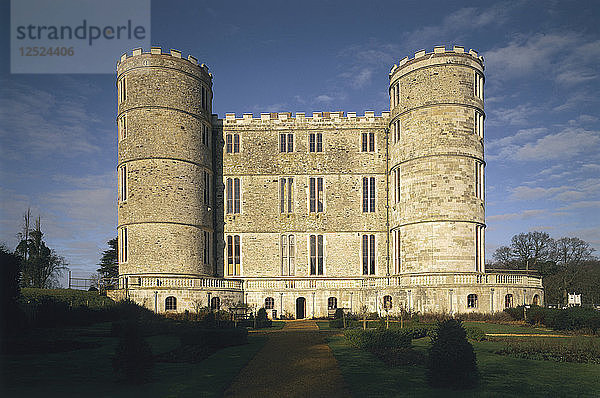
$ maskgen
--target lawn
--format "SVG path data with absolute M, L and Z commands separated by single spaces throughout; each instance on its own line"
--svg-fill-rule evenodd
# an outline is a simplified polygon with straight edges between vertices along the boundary
M 1 359 L 2 365 L 2 395 L 10 397 L 71 396 L 112 397 L 149 396 L 172 397 L 209 397 L 220 396 L 243 367 L 265 343 L 268 338 L 258 335 L 252 335 L 248 337 L 249 344 L 222 349 L 198 364 L 182 363 L 156 363 L 152 382 L 139 386 L 131 386 L 116 383 L 111 364 L 111 359 L 118 340 L 109 336 L 110 322 L 83 328 L 39 330 L 35 333 L 45 334 L 45 338 L 50 341 L 58 335 L 63 339 L 98 343 L 96 347 L 56 353 L 38 354 L 3 355 Z M 147 338 L 155 355 L 175 348 L 179 342 L 178 337 L 167 335 L 160 335 Z
M 504 346 L 504 342 L 474 342 L 479 370 L 482 375 L 481 385 L 477 389 L 459 392 L 427 387 L 424 366 L 408 366 L 393 368 L 389 367 L 368 352 L 350 347 L 342 336 L 335 336 L 330 339 L 329 344 L 338 362 L 343 375 L 355 397 L 383 397 L 404 396 L 419 397 L 442 396 L 446 397 L 493 396 L 511 397 L 534 396 L 596 396 L 600 390 L 600 365 L 594 364 L 563 363 L 515 358 L 494 354 Z M 425 353 L 431 341 L 427 337 L 413 341 L 413 347 Z M 509 325 L 497 333 L 524 333 L 520 327 Z M 476 324 L 484 330 L 497 331 L 496 327 L 505 325 Z

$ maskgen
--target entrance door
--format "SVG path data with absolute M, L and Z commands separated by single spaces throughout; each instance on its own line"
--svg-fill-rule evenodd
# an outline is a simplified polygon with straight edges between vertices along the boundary
M 301 319 L 305 318 L 305 311 L 306 301 L 304 297 L 298 297 L 296 301 L 296 319 Z

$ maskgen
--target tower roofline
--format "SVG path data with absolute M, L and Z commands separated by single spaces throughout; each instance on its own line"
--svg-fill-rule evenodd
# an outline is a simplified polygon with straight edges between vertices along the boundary
M 424 49 L 415 52 L 414 58 L 410 58 L 407 56 L 400 60 L 398 64 L 394 64 L 391 69 L 389 75 L 390 79 L 397 70 L 412 63 L 412 62 L 420 60 L 426 57 L 432 58 L 433 57 L 448 55 L 458 55 L 472 58 L 480 64 L 483 69 L 484 67 L 484 60 L 483 56 L 479 55 L 477 51 L 473 49 L 469 49 L 466 53 L 464 46 L 455 46 L 451 49 L 446 49 L 446 47 L 442 45 L 443 46 L 435 46 L 432 52 L 428 52 Z

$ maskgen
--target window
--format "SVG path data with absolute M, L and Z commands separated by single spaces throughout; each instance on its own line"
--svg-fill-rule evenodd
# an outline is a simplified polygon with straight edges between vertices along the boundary
M 280 133 L 280 152 L 293 152 L 293 133 Z
M 211 262 L 210 261 L 210 233 L 207 231 L 203 231 L 203 263 L 208 266 Z
M 477 295 L 475 294 L 469 294 L 467 297 L 467 307 L 470 308 L 477 308 L 478 303 L 477 302 Z
M 120 241 L 118 246 L 119 250 L 119 263 L 126 263 L 128 260 L 128 228 L 126 227 L 122 227 L 120 231 Z
M 127 99 L 127 81 L 126 77 L 123 77 L 119 80 L 118 85 L 118 97 L 119 101 L 118 102 L 119 104 Z
M 375 177 L 363 177 L 363 201 L 362 212 L 375 212 Z
M 383 305 L 385 310 L 388 311 L 392 309 L 392 297 L 389 295 L 387 295 L 383 297 Z
M 168 311 L 173 311 L 177 309 L 177 302 L 176 297 L 172 296 L 170 296 L 165 299 L 165 310 Z
M 396 143 L 400 141 L 401 135 L 401 129 L 402 129 L 400 120 L 396 120 L 393 125 L 393 142 Z
M 293 276 L 295 273 L 295 235 L 281 235 L 281 267 L 283 276 Z
M 215 310 L 216 311 L 220 310 L 220 298 L 218 297 L 212 297 L 211 300 L 210 304 L 211 310 Z
M 484 164 L 479 161 L 475 161 L 475 196 L 479 199 L 484 200 Z
M 203 195 L 204 205 L 209 206 L 210 206 L 210 193 L 211 177 L 209 173 L 210 172 L 204 171 L 203 174 L 204 185 L 203 190 Z
M 337 309 L 337 298 L 335 297 L 329 297 L 328 300 L 328 310 L 333 310 Z
M 226 183 L 226 204 L 227 202 L 226 211 L 229 214 L 236 214 L 240 213 L 240 178 L 227 178 Z
M 121 202 L 123 202 L 127 201 L 127 195 L 128 191 L 127 186 L 127 165 L 123 164 L 125 165 L 120 166 L 119 171 L 119 194 Z
M 363 132 L 362 134 L 361 151 L 364 152 L 374 152 L 375 150 L 375 137 L 374 132 Z
M 482 113 L 478 111 L 475 111 L 475 132 L 481 141 L 484 137 L 484 117 Z
M 264 306 L 266 310 L 270 310 L 274 309 L 274 298 L 270 297 L 268 297 L 265 299 L 265 303 Z
M 474 77 L 474 96 L 481 100 L 483 100 L 483 76 L 477 72 L 475 72 Z
M 120 140 L 127 138 L 127 114 L 123 114 L 119 119 L 118 123 L 119 137 Z
M 309 152 L 322 152 L 322 133 L 318 132 L 316 133 L 310 133 L 309 136 Z
M 375 275 L 375 235 L 371 234 L 369 235 L 362 235 L 362 246 L 363 268 L 363 275 Z
M 399 165 L 398 167 L 393 170 L 394 198 L 395 203 L 399 203 L 401 200 L 401 169 Z
M 507 294 L 505 297 L 505 308 L 512 308 L 513 306 L 513 295 L 511 294 Z
M 392 107 L 399 105 L 400 101 L 400 90 L 399 83 L 396 84 L 392 86 L 390 94 Z
M 475 263 L 477 272 L 483 272 L 485 243 L 484 240 L 484 227 L 481 225 L 475 225 Z
M 293 209 L 293 177 L 284 177 L 280 179 L 280 213 L 292 213 Z
M 533 299 L 532 304 L 537 306 L 540 305 L 540 299 L 538 294 L 535 294 L 533 297 Z
M 397 230 L 393 230 L 393 244 L 394 256 L 393 254 L 394 268 L 396 274 L 397 274 L 401 272 L 401 233 L 399 229 L 395 229 Z
M 240 151 L 240 138 L 238 133 L 229 133 L 227 134 L 226 135 L 226 153 L 239 153 Z
M 310 251 L 310 275 L 323 275 L 324 256 L 323 255 L 323 235 L 310 235 L 309 241 Z
M 202 109 L 207 110 L 209 110 L 209 106 L 210 100 L 209 95 L 210 91 L 206 88 L 203 85 L 201 88 L 201 103 Z
M 240 247 L 240 235 L 227 235 L 227 276 L 236 276 L 240 275 L 240 256 L 241 252 Z
M 208 125 L 202 124 L 202 144 L 208 146 L 210 149 L 210 130 Z
M 323 177 L 310 177 L 309 180 L 309 189 L 310 193 L 309 206 L 309 212 L 323 212 Z

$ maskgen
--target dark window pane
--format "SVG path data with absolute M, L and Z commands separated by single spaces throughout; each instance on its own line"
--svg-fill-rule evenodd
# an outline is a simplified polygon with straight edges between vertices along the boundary
M 309 181 L 309 187 L 310 207 L 309 211 L 311 212 L 315 212 L 316 210 L 316 193 L 315 178 L 310 178 Z

